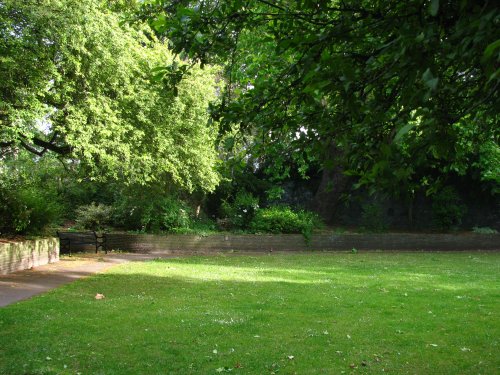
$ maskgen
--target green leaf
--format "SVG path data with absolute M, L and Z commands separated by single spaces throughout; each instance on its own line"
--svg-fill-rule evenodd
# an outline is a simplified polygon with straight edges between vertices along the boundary
M 415 125 L 416 124 L 410 123 L 402 127 L 397 133 L 394 138 L 394 142 L 398 143 L 399 142 L 401 141 L 402 137 L 406 135 Z
M 439 10 L 439 0 L 431 0 L 429 7 L 429 12 L 432 16 L 436 16 Z
M 425 82 L 433 78 L 433 75 L 429 67 L 422 75 L 422 78 L 424 81 Z
M 434 78 L 426 82 L 427 86 L 432 90 L 436 90 L 439 79 L 438 78 Z
M 224 148 L 229 151 L 232 150 L 235 144 L 235 140 L 234 137 L 230 136 L 224 140 Z
M 429 67 L 423 74 L 422 77 L 422 79 L 426 85 L 427 86 L 432 90 L 435 90 L 437 87 L 437 83 L 438 85 L 439 78 L 435 77 L 434 76 L 431 71 Z
M 210 101 L 215 100 L 215 70 L 210 68 L 202 71 L 195 65 L 192 70 L 196 76 L 188 77 L 187 64 L 172 55 L 166 42 L 154 36 L 149 24 L 138 20 L 135 25 L 122 27 L 123 14 L 110 10 L 111 2 L 89 0 L 25 1 L 0 1 L 1 49 L 8 45 L 8 60 L 0 61 L 2 90 L 13 94 L 7 98 L 3 95 L 1 104 L 0 139 L 16 143 L 21 136 L 29 143 L 41 132 L 35 127 L 25 125 L 43 119 L 52 125 L 42 139 L 58 139 L 53 151 L 76 161 L 90 181 L 119 180 L 128 183 L 148 184 L 161 181 L 171 183 L 188 191 L 196 189 L 213 190 L 219 179 L 216 167 L 218 154 L 214 147 L 216 126 L 207 127 L 208 114 L 206 109 Z M 172 16 L 160 15 L 151 20 L 162 29 Z M 5 131 L 4 120 L 5 115 L 12 124 L 12 135 Z M 54 108 L 65 108 L 71 116 L 62 116 Z M 22 90 L 17 89 L 20 81 L 24 81 Z M 151 81 L 166 84 L 165 88 L 160 84 L 151 85 Z M 172 66 L 164 66 L 166 61 L 172 61 Z M 178 97 L 172 101 L 172 90 Z M 19 103 L 19 109 L 13 107 L 13 103 Z M 8 30 L 23 30 L 15 33 Z
M 499 39 L 494 42 L 488 45 L 485 49 L 484 54 L 484 58 L 486 59 L 490 59 L 495 52 L 495 50 L 499 49 L 500 47 L 500 39 Z

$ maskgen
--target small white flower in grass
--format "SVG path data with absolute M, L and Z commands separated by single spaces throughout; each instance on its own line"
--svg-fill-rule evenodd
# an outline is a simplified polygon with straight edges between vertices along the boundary
M 349 339 L 351 339 L 351 336 L 348 334 L 345 336 Z
M 326 329 L 325 331 L 323 331 L 324 336 L 325 335 L 329 335 L 329 333 Z
M 213 354 L 217 354 L 218 353 L 217 349 L 215 349 L 211 352 L 213 352 Z
M 219 367 L 221 368 L 217 368 L 216 371 L 218 373 L 226 372 L 230 372 L 234 369 L 231 368 L 225 367 Z
M 471 350 L 471 349 L 466 347 L 462 347 L 461 350 L 463 352 L 470 352 Z
M 294 358 L 294 356 L 293 355 L 289 355 L 286 357 L 290 360 L 293 360 Z

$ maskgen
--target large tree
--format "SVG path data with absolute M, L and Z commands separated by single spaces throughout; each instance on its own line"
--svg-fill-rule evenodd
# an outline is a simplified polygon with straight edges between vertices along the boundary
M 133 1 L 109 2 L 94 0 L 0 0 L 0 146 L 4 153 L 23 148 L 40 156 L 50 151 L 77 166 L 92 178 L 110 178 L 139 183 L 159 181 L 172 182 L 188 190 L 212 190 L 218 182 L 218 176 L 214 169 L 217 158 L 214 146 L 216 131 L 214 125 L 208 125 L 208 103 L 215 98 L 215 70 L 193 66 L 188 77 L 179 84 L 176 95 L 166 90 L 156 79 L 155 67 L 166 62 L 182 65 L 154 35 L 146 24 L 129 25 L 123 22 L 122 11 L 132 7 Z
M 499 154 L 498 97 L 500 49 L 499 33 L 500 11 L 494 1 L 460 1 L 416 0 L 397 2 L 387 0 L 373 1 L 246 0 L 228 1 L 157 0 L 145 2 L 142 13 L 160 35 L 168 37 L 174 51 L 206 63 L 216 62 L 225 64 L 227 85 L 220 105 L 212 113 L 228 127 L 235 123 L 260 134 L 258 148 L 265 151 L 271 164 L 288 157 L 303 167 L 318 162 L 325 171 L 318 196 L 327 218 L 332 211 L 345 183 L 346 174 L 356 175 L 358 183 L 390 189 L 410 200 L 421 185 L 430 192 L 444 183 L 447 175 L 473 173 L 497 186 L 500 181 L 498 167 L 494 166 Z

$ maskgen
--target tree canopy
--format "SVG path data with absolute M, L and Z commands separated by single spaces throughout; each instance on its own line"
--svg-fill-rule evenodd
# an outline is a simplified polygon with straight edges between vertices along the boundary
M 112 9 L 106 1 L 92 0 L 21 1 L 1 0 L 0 5 L 0 144 L 3 154 L 22 148 L 40 156 L 48 152 L 54 153 L 82 169 L 84 173 L 94 179 L 102 177 L 140 183 L 164 181 L 171 182 L 188 190 L 211 190 L 217 185 L 219 177 L 215 170 L 217 157 L 214 146 L 216 131 L 215 125 L 208 125 L 208 103 L 215 99 L 215 69 L 202 69 L 193 65 L 190 74 L 179 84 L 177 95 L 165 90 L 162 84 L 155 79 L 158 66 L 167 62 L 182 65 L 181 61 L 170 53 L 166 45 L 155 37 L 146 24 L 124 24 L 122 11 L 131 7 L 132 2 L 110 2 Z
M 341 175 L 357 176 L 357 184 L 393 189 L 395 194 L 410 196 L 421 187 L 430 192 L 445 184 L 448 176 L 469 174 L 498 191 L 500 176 L 497 162 L 500 152 L 498 119 L 500 70 L 499 9 L 493 1 L 460 1 L 416 0 L 397 2 L 387 0 L 346 2 L 338 1 L 239 0 L 235 1 L 154 0 L 144 2 L 141 19 L 148 19 L 156 32 L 169 40 L 174 52 L 185 55 L 202 63 L 224 63 L 227 83 L 221 102 L 211 113 L 228 129 L 234 124 L 257 133 L 255 148 L 278 169 L 285 165 L 282 160 L 293 160 L 302 170 L 317 163 L 330 175 L 325 184 L 343 185 Z

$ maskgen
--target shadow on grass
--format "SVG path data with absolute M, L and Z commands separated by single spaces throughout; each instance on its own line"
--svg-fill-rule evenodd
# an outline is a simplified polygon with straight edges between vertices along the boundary
M 489 291 L 498 289 L 498 281 L 497 274 L 494 270 L 489 273 L 483 269 L 481 277 L 477 277 L 477 271 L 473 269 L 463 269 L 448 270 L 443 267 L 441 263 L 422 266 L 392 263 L 369 265 L 361 263 L 338 263 L 329 267 L 318 265 L 317 261 L 311 264 L 301 264 L 299 269 L 292 263 L 267 265 L 260 257 L 246 257 L 241 259 L 248 260 L 235 264 L 235 257 L 204 258 L 199 256 L 192 258 L 158 259 L 148 262 L 147 271 L 141 266 L 124 267 L 113 270 L 112 274 L 135 275 L 141 277 L 154 275 L 163 279 L 173 279 L 204 283 L 226 281 L 236 283 L 281 283 L 318 285 L 327 284 L 353 288 L 384 284 L 388 287 L 437 290 L 442 289 L 453 291 L 468 290 Z
M 194 257 L 125 264 L 89 278 L 81 280 L 27 301 L 0 310 L 0 342 L 10 343 L 0 349 L 0 373 L 212 373 L 221 368 L 233 368 L 238 362 L 244 366 L 243 373 L 270 373 L 276 365 L 285 373 L 307 373 L 321 364 L 324 373 L 339 373 L 340 369 L 349 371 L 349 364 L 379 353 L 378 361 L 367 361 L 373 372 L 380 373 L 383 365 L 401 373 L 406 372 L 405 363 L 411 363 L 413 373 L 465 373 L 482 360 L 481 372 L 495 369 L 495 363 L 487 355 L 494 350 L 491 337 L 496 337 L 498 329 L 490 326 L 496 303 L 495 282 L 489 282 L 495 268 L 485 271 L 486 279 L 480 275 L 471 283 L 472 269 L 466 272 L 467 279 L 451 279 L 438 264 L 425 272 L 408 270 L 411 264 L 385 269 L 374 266 L 360 266 L 359 259 L 334 259 L 330 268 L 318 258 L 312 261 L 291 257 L 284 261 L 279 258 L 212 258 Z M 461 347 L 471 348 L 476 357 L 455 361 Z M 105 299 L 95 300 L 95 293 L 104 293 Z M 482 294 L 480 302 L 472 298 L 477 292 Z M 465 316 L 471 324 L 463 325 Z M 439 350 L 429 344 L 438 345 Z

